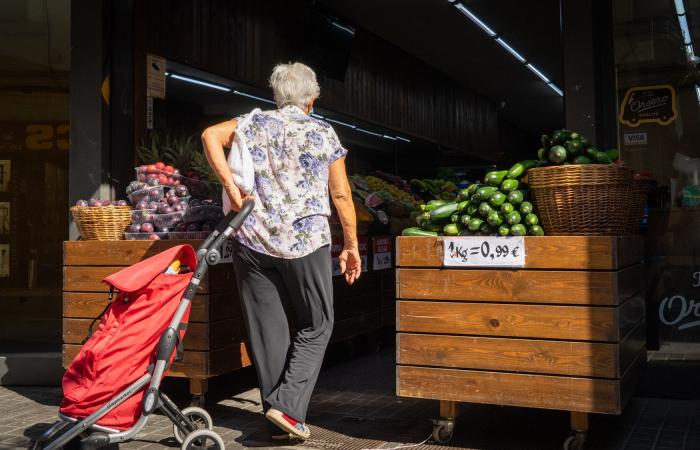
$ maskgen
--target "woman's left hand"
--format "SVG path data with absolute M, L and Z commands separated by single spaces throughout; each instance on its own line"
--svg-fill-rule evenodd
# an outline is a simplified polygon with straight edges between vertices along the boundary
M 345 276 L 346 281 L 350 286 L 360 277 L 362 266 L 361 259 L 357 248 L 344 248 L 339 256 L 339 264 L 341 273 Z

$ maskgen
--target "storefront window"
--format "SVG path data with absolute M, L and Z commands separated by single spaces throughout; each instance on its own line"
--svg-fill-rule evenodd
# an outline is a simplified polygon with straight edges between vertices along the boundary
M 700 229 L 700 74 L 697 65 L 700 60 L 695 54 L 697 30 L 690 11 L 692 1 L 680 0 L 662 2 L 650 0 L 618 0 L 614 2 L 616 72 L 617 76 L 619 144 L 625 164 L 653 179 L 648 197 L 648 211 L 643 227 L 646 243 L 648 339 L 650 368 L 669 366 L 690 367 L 691 361 L 700 361 Z

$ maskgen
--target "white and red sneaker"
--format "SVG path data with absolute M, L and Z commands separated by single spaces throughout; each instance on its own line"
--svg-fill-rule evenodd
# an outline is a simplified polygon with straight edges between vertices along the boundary
M 310 429 L 303 423 L 299 422 L 282 412 L 271 407 L 266 413 L 266 418 L 283 430 L 296 437 L 303 439 L 308 439 L 310 435 Z

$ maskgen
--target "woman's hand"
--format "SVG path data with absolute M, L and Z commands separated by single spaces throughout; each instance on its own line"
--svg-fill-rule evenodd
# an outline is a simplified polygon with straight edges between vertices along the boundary
M 255 198 L 251 195 L 244 196 L 235 184 L 231 183 L 231 185 L 225 187 L 225 189 L 231 205 L 231 207 L 234 211 L 239 212 L 242 207 L 243 203 L 250 199 L 254 199 Z
M 358 249 L 355 247 L 351 248 L 344 248 L 339 256 L 339 262 L 341 274 L 345 276 L 346 281 L 350 286 L 361 276 L 361 260 Z

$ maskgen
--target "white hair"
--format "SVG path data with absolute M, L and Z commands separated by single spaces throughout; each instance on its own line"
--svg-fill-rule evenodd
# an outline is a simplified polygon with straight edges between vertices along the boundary
M 296 63 L 279 64 L 274 67 L 270 79 L 270 85 L 273 90 L 274 99 L 278 107 L 281 108 L 287 105 L 294 105 L 302 109 L 307 105 L 310 100 L 315 100 L 320 94 L 320 88 L 318 84 L 315 72 L 309 67 L 301 63 L 295 62 Z

